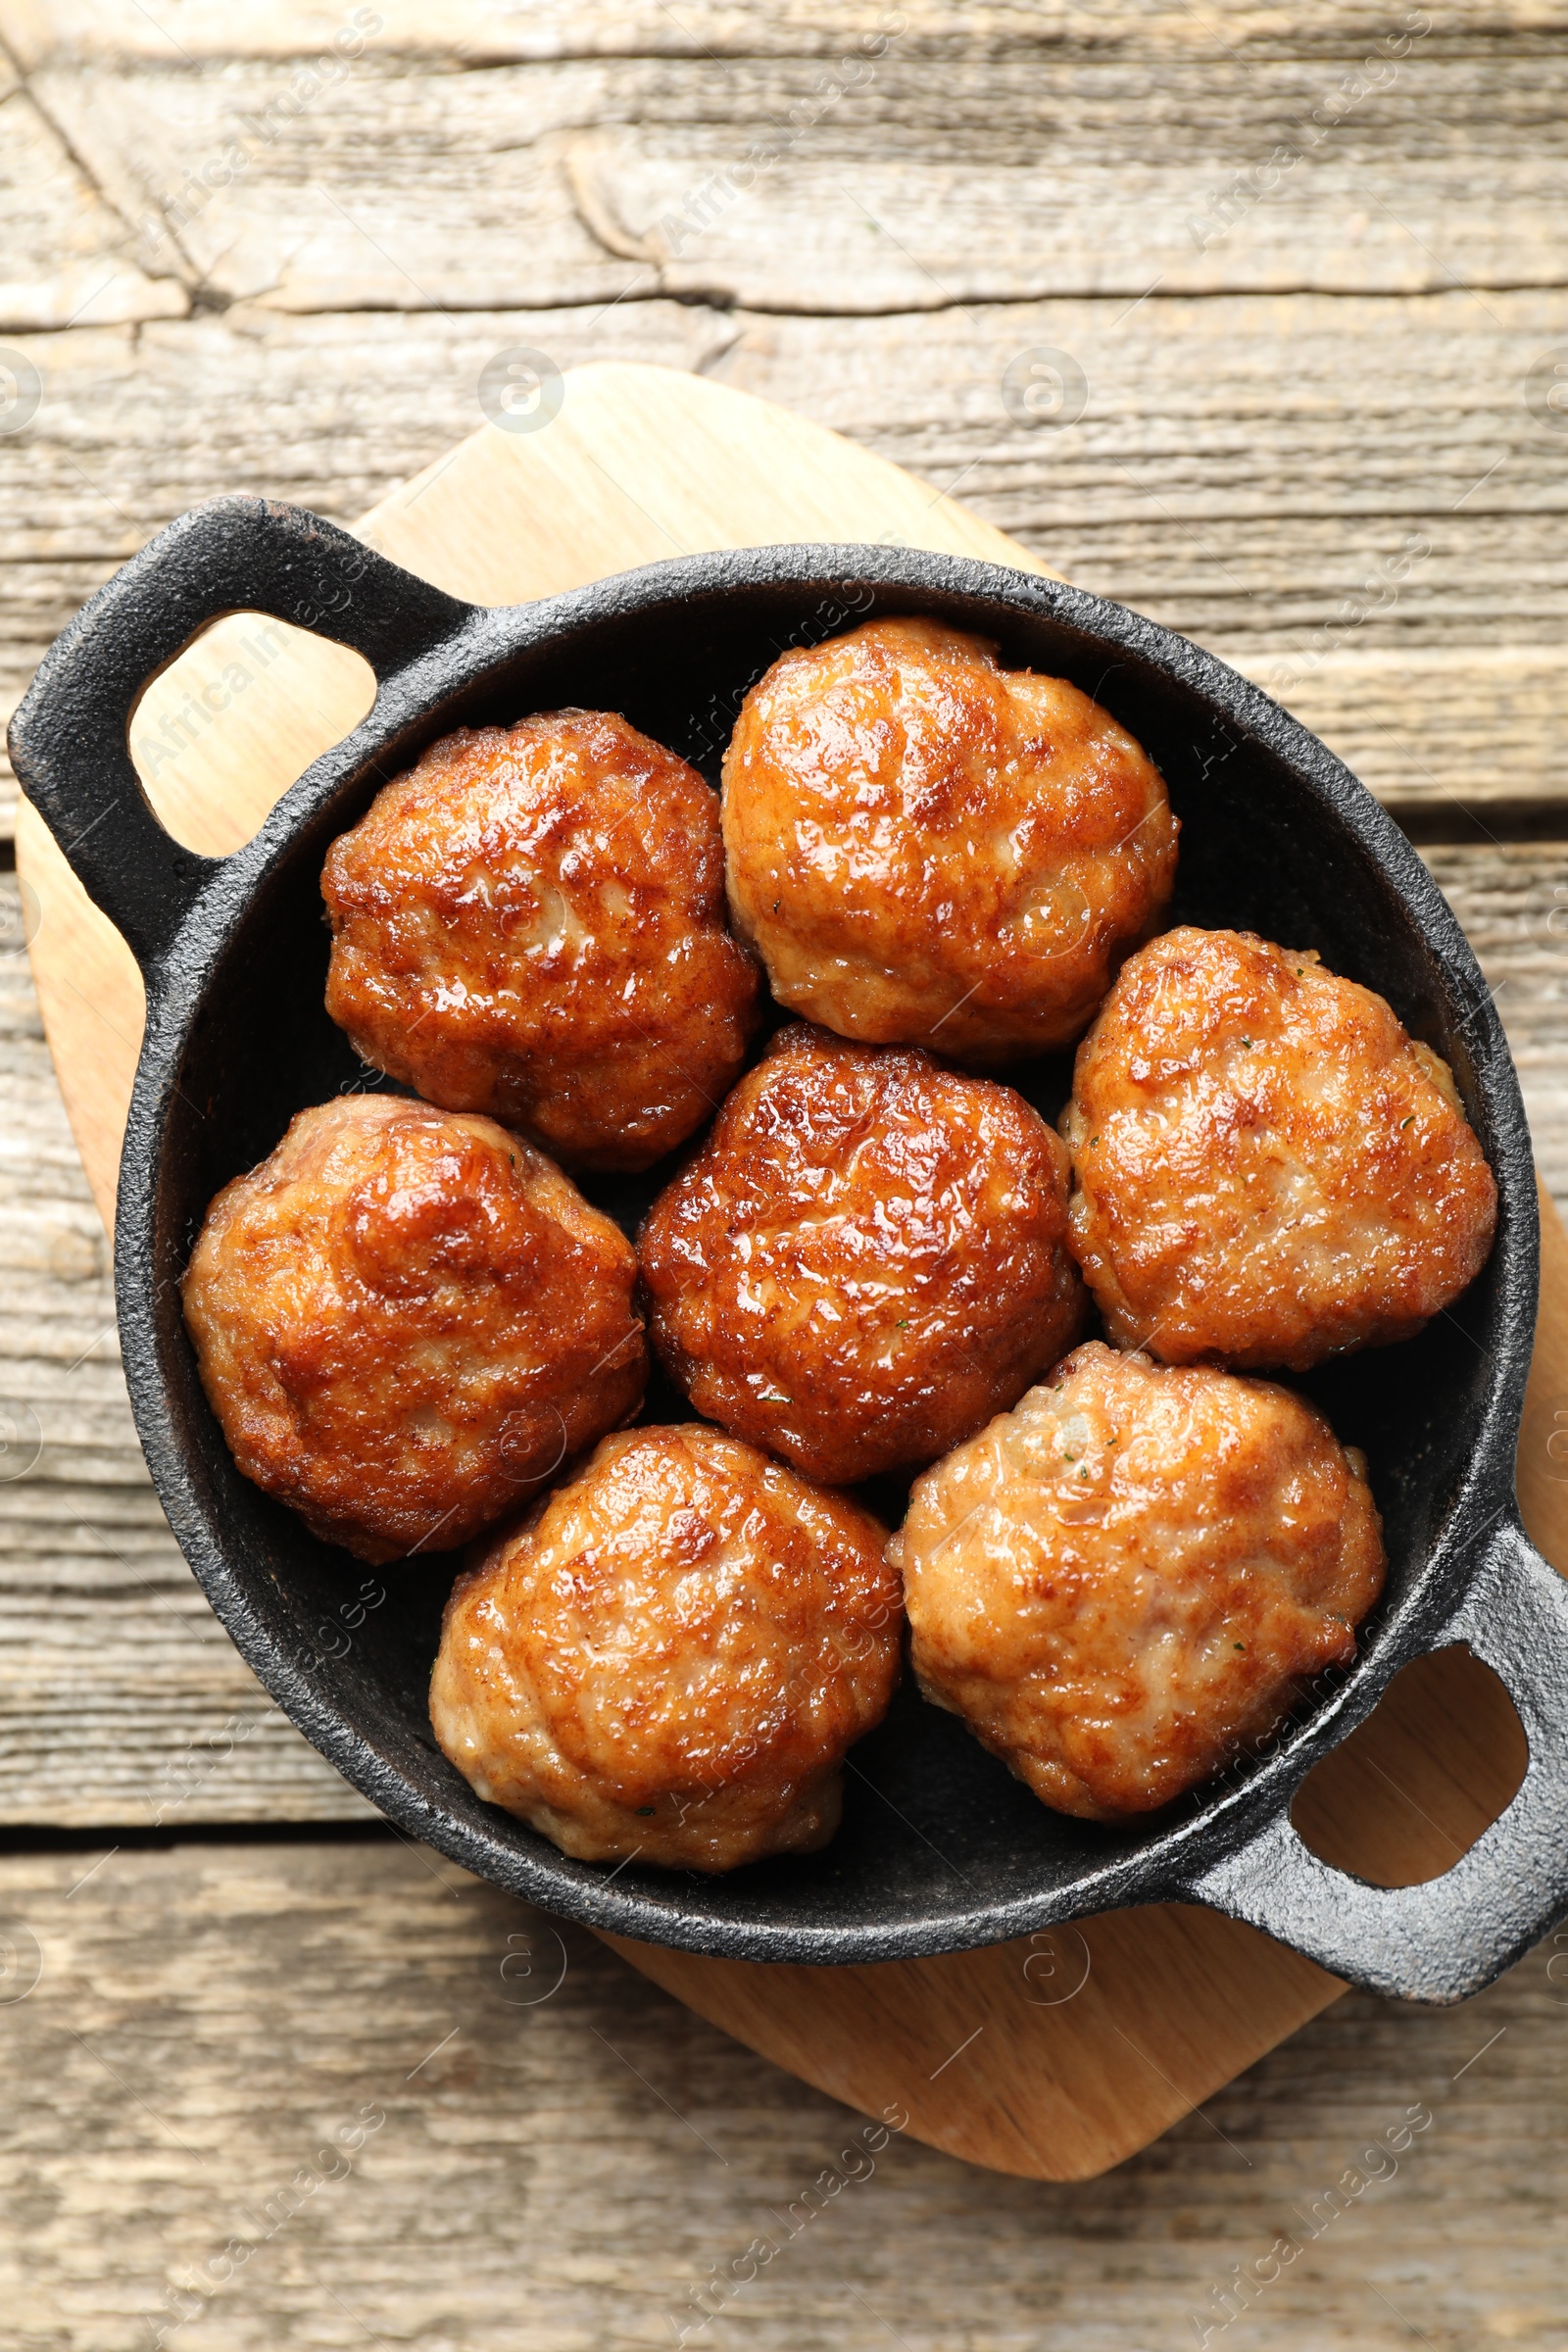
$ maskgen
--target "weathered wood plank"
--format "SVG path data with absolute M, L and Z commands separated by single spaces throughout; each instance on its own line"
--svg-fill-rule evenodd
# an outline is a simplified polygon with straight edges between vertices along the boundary
M 598 356 L 706 368 L 836 427 L 958 495 L 1063 573 L 1195 634 L 1276 692 L 1394 803 L 1416 811 L 1548 798 L 1564 792 L 1560 677 L 1568 584 L 1562 528 L 1564 440 L 1525 407 L 1524 380 L 1541 353 L 1568 346 L 1568 295 L 1488 295 L 1494 322 L 1459 295 L 1408 299 L 1149 301 L 1117 323 L 1115 304 L 1062 302 L 881 320 L 764 318 L 665 302 L 503 315 L 289 318 L 258 313 L 24 339 L 44 379 L 44 402 L 24 437 L 0 443 L 0 463 L 17 482 L 0 529 L 0 698 L 20 693 L 46 645 L 93 587 L 164 522 L 202 497 L 236 487 L 290 497 L 349 520 L 477 424 L 480 369 L 501 349 L 541 348 L 564 368 Z M 1088 377 L 1084 415 L 1061 431 L 1009 416 L 1001 389 L 1007 365 L 1037 347 L 1072 354 Z
M 203 498 L 238 488 L 288 498 L 350 521 L 483 422 L 476 383 L 484 362 L 509 345 L 576 337 L 573 354 L 694 368 L 718 348 L 729 330 L 708 313 L 676 304 L 619 306 L 595 324 L 590 311 L 526 318 L 416 320 L 367 317 L 298 322 L 254 317 L 249 323 L 196 318 L 185 348 L 108 330 L 21 338 L 16 345 L 43 376 L 43 401 L 25 435 L 0 440 L 0 468 L 13 486 L 0 511 L 0 694 L 20 696 L 48 644 L 91 591 L 162 525 Z
M 1299 2250 L 1252 2299 L 1244 2333 L 1262 2352 L 1393 2352 L 1411 2341 L 1554 2352 L 1561 2342 L 1560 2248 L 1548 2219 L 1568 2195 L 1568 2156 L 1556 2120 L 1568 2087 L 1568 1994 L 1562 1953 L 1549 1941 L 1491 1992 L 1456 2012 L 1416 2012 L 1351 1995 L 1140 2157 L 1096 2183 L 1058 2189 L 971 2171 L 895 2131 L 889 2137 L 729 2041 L 572 1928 L 559 1929 L 441 1861 L 391 1841 L 110 1852 L 113 1838 L 86 1850 L 0 1859 L 0 1914 L 7 1938 L 0 2028 L 8 2094 L 0 2191 L 14 2226 L 0 2242 L 0 2285 L 12 2339 L 30 2352 L 138 2352 L 157 2338 L 231 2352 L 395 2341 L 436 2352 L 621 2352 L 674 2341 L 709 2310 L 725 2315 L 685 2339 L 809 2352 L 1071 2345 L 1086 2352 L 1199 2341 L 1190 2316 L 1222 2317 L 1212 2295 L 1286 2234 Z
M 32 97 L 19 86 L 0 58 L 0 333 L 62 328 L 76 322 L 108 323 L 185 315 L 189 298 L 173 269 L 140 266 L 126 222 L 101 197 Z M 19 383 L 15 363 L 0 357 L 0 431 L 15 425 L 19 399 L 24 408 L 37 390 L 28 377 Z
M 1224 52 L 1113 61 L 1083 43 L 997 55 L 922 56 L 902 34 L 847 25 L 840 60 L 636 56 L 431 71 L 333 49 L 311 64 L 236 62 L 218 74 L 163 63 L 37 69 L 26 85 L 152 256 L 214 295 L 290 311 L 496 309 L 655 294 L 694 295 L 760 310 L 860 315 L 1063 295 L 1300 290 L 1407 292 L 1562 283 L 1556 213 L 1565 57 L 1440 44 L 1417 10 L 1414 24 L 1330 56 L 1253 60 Z
M 1175 0 L 1109 0 L 1092 10 L 1044 0 L 988 0 L 956 10 L 950 0 L 911 0 L 899 10 L 858 9 L 849 15 L 830 0 L 777 0 L 763 13 L 739 0 L 683 0 L 678 11 L 653 0 L 393 0 L 360 15 L 325 0 L 276 0 L 265 10 L 237 11 L 217 0 L 2 0 L 0 33 L 25 65 L 144 61 L 158 65 L 318 56 L 347 22 L 357 24 L 372 56 L 471 65 L 582 57 L 822 58 L 883 15 L 905 20 L 900 43 L 933 57 L 1071 52 L 1104 58 L 1126 53 L 1151 66 L 1191 54 L 1213 60 L 1352 54 L 1384 37 L 1401 15 L 1373 0 L 1319 0 L 1310 12 L 1240 4 L 1209 14 Z M 1475 54 L 1544 51 L 1568 24 L 1568 12 L 1550 0 L 1460 0 L 1445 9 L 1432 36 L 1442 46 Z

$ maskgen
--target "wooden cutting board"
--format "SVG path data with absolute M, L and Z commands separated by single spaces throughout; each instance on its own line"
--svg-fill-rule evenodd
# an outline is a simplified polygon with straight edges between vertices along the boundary
M 831 1969 L 721 1962 L 612 1938 L 629 1962 L 738 2038 L 858 2109 L 906 2111 L 911 2133 L 976 2163 L 1046 2180 L 1089 2179 L 1144 2146 L 1338 1996 L 1341 1983 L 1254 1931 L 1195 1907 L 1165 1906 L 1109 1914 L 1026 1941 L 931 1961 Z M 875 456 L 770 405 L 690 375 L 617 364 L 571 371 L 557 414 L 482 430 L 376 507 L 358 527 L 365 540 L 455 595 L 484 604 L 522 602 L 674 554 L 788 540 L 905 543 L 1044 570 L 1036 559 L 953 502 Z M 219 856 L 246 841 L 285 787 L 369 709 L 373 681 L 359 657 L 258 615 L 228 615 L 160 676 L 131 723 L 131 747 L 159 816 L 188 845 Z M 1523 1773 L 1523 1735 L 1499 1685 L 1463 1651 L 1410 1668 L 1370 1722 L 1319 1768 L 1298 1801 L 1297 1824 L 1323 1855 L 1384 1885 L 1410 1884 L 1446 1870 L 1504 1806 Z M 22 805 L 17 854 L 46 1031 L 84 1166 L 107 1223 L 142 1026 L 142 984 L 128 949 L 81 891 L 38 816 Z M 1544 1296 L 1520 1457 L 1520 1500 L 1536 1543 L 1568 1570 L 1568 1482 L 1549 1449 L 1568 1406 L 1568 1237 L 1544 1200 Z

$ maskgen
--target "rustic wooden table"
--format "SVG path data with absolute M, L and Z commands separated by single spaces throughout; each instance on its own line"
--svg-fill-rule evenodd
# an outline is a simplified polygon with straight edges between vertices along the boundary
M 216 490 L 263 489 L 348 520 L 476 424 L 485 363 L 511 348 L 698 368 L 813 415 L 959 493 L 1062 572 L 1191 631 L 1281 696 L 1356 766 L 1411 828 L 1478 947 L 1517 1053 L 1546 1180 L 1568 1196 L 1568 780 L 1559 750 L 1568 323 L 1561 214 L 1568 10 L 1557 0 L 1283 13 L 1218 0 L 833 9 L 823 0 L 384 0 L 379 10 L 172 0 L 0 0 L 0 695 L 8 707 L 81 598 L 168 518 Z M 270 1705 L 209 1617 L 153 1502 L 117 1366 L 106 1245 L 66 1126 L 21 952 L 39 914 L 5 874 L 0 917 L 0 2151 L 3 2334 L 29 2352 L 404 2344 L 432 2352 L 547 2352 L 676 2342 L 1140 2352 L 1204 2340 L 1271 2347 L 1567 2347 L 1568 1936 L 1463 2010 L 1429 2014 L 1351 1995 L 1141 2158 L 1087 2188 L 999 2180 L 896 2137 L 872 2159 L 846 2113 L 724 2039 L 575 1931 L 557 1931 L 383 1829 Z M 1287 2231 L 1305 2249 L 1240 2304 L 1223 2290 Z

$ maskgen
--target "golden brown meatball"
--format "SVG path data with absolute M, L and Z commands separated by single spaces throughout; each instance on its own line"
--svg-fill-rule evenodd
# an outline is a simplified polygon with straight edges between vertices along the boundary
M 990 644 L 929 620 L 875 620 L 815 648 L 787 652 L 746 697 L 723 765 L 723 818 L 729 893 L 737 927 L 760 954 L 780 1003 L 862 1043 L 919 1043 L 961 1060 L 986 1063 L 1067 1045 L 1084 1028 L 1130 945 L 1147 934 L 1172 888 L 1178 829 L 1159 771 L 1102 709 L 1067 681 L 1000 666 Z
M 431 1720 L 442 1748 L 482 1797 L 523 1817 L 571 1856 L 721 1871 L 765 1855 L 812 1850 L 828 1841 L 840 1820 L 842 1757 L 883 1716 L 897 1679 L 902 1620 L 898 1579 L 883 1557 L 887 1532 L 866 1513 L 717 1432 L 687 1425 L 640 1430 L 605 1441 L 585 1467 L 457 1584 L 447 1608 L 431 1690 Z
M 299 1514 L 317 1535 L 373 1562 L 460 1544 L 532 1495 L 557 1465 L 632 1416 L 646 1386 L 646 1345 L 633 1302 L 636 1258 L 628 1242 L 540 1152 L 484 1117 L 448 1114 L 399 1098 L 350 1097 L 299 1113 L 271 1156 L 213 1200 L 183 1282 L 184 1311 L 207 1396 L 241 1471 Z
M 1305 1369 L 1333 1353 L 1406 1339 L 1462 1292 L 1488 1259 L 1495 1221 L 1496 1184 L 1460 1107 L 1447 1064 L 1406 1033 L 1384 999 L 1324 969 L 1313 951 L 1285 951 L 1250 934 L 1180 927 L 1153 941 L 1129 961 L 1077 1056 L 1073 1101 L 1062 1122 L 1073 1153 L 1072 1244 L 1113 1339 L 1177 1362 L 1216 1357 L 1238 1367 Z
M 844 1484 L 930 1460 L 1018 1396 L 1078 1338 L 1088 1302 L 1065 1246 L 1066 1154 L 1051 1128 L 1010 1087 L 945 1069 L 920 1051 L 858 1048 L 804 1024 L 793 1024 L 731 1095 L 708 1142 L 653 1204 L 638 1243 L 657 1350 L 699 1412 L 827 1483 Z
M 685 1139 L 711 1114 L 742 1066 L 758 1015 L 759 975 L 725 926 L 718 802 L 694 769 L 613 714 L 570 710 L 532 716 L 508 729 L 460 730 L 431 747 L 414 769 L 385 787 L 361 824 L 332 844 L 321 883 L 334 933 L 326 1006 L 366 1060 L 447 1108 L 487 1112 L 522 1129 L 569 1166 L 641 1169 Z
M 1092 1343 L 1076 1350 L 1051 1380 L 916 1482 L 906 1525 L 889 1549 L 904 1575 L 914 1671 L 925 1696 L 954 1711 L 1051 1807 L 1105 1822 L 1157 1808 L 1202 1781 L 1245 1744 L 1267 1736 L 1317 1670 L 1354 1658 L 1354 1629 L 1379 1595 L 1385 1571 L 1381 1528 L 1359 1452 L 1342 1446 L 1322 1415 L 1284 1388 L 1204 1368 L 1173 1369 Z

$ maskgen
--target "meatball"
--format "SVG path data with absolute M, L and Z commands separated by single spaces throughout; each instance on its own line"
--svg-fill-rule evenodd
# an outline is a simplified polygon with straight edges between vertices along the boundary
M 725 925 L 718 800 L 693 768 L 613 714 L 570 710 L 447 736 L 378 795 L 366 818 L 331 846 L 321 883 L 334 935 L 325 1004 L 364 1059 L 446 1108 L 487 1112 L 521 1129 L 567 1165 L 602 1170 L 640 1170 L 680 1143 L 709 1117 L 741 1069 L 759 1013 L 760 976 Z
M 1068 681 L 1001 666 L 990 644 L 930 620 L 873 620 L 821 646 L 785 653 L 746 697 L 723 763 L 723 827 L 735 925 L 765 962 L 775 998 L 794 1010 L 860 1042 L 925 1044 L 954 1058 L 982 1065 L 1063 1046 L 1080 1034 L 1131 945 L 1148 934 L 1172 889 L 1178 829 L 1159 771 L 1103 710 Z
M 522 1817 L 571 1856 L 720 1871 L 766 1855 L 814 1850 L 830 1838 L 839 1822 L 844 1752 L 882 1718 L 898 1676 L 902 1616 L 898 1579 L 884 1558 L 886 1532 L 869 1514 L 717 1432 L 687 1424 L 639 1430 L 604 1441 L 580 1474 L 538 1506 L 520 1531 L 502 1538 L 452 1592 L 431 1685 L 431 1720 L 442 1748 L 481 1796 Z
M 661 1356 L 699 1412 L 824 1481 L 839 1485 L 929 1461 L 1017 1396 L 1078 1338 L 1088 1301 L 1065 1245 L 1066 1152 L 1051 1127 L 1009 1087 L 944 1068 L 920 1051 L 858 1048 L 802 1023 L 787 1028 L 729 1099 L 708 1142 L 653 1204 L 638 1241 L 652 1336 Z
M 1073 1154 L 1072 1245 L 1113 1340 L 1176 1362 L 1217 1358 L 1237 1367 L 1306 1369 L 1335 1352 L 1406 1339 L 1461 1294 L 1488 1259 L 1495 1222 L 1496 1185 L 1442 1058 L 1408 1036 L 1383 998 L 1325 969 L 1313 951 L 1286 951 L 1250 934 L 1182 927 L 1154 940 L 1129 961 L 1077 1056 L 1073 1099 L 1062 1123 Z
M 531 1495 L 558 1465 L 632 1416 L 646 1387 L 646 1344 L 634 1303 L 635 1255 L 627 1241 L 542 1153 L 489 1120 L 383 1096 L 356 1096 L 299 1113 L 271 1156 L 213 1200 L 183 1282 L 183 1305 L 205 1391 L 240 1470 L 270 1494 L 298 1511 L 315 1534 L 372 1563 L 460 1544 Z
M 1176 1370 L 1092 1343 L 1076 1350 L 1051 1380 L 916 1482 L 906 1525 L 889 1549 L 903 1570 L 915 1674 L 924 1695 L 954 1712 L 1051 1807 L 1088 1819 L 1111 1821 L 1165 1805 L 1272 1730 L 1316 1671 L 1352 1660 L 1356 1626 L 1382 1591 L 1386 1555 L 1361 1454 L 1341 1446 L 1322 1414 L 1284 1388 L 1203 1367 Z

